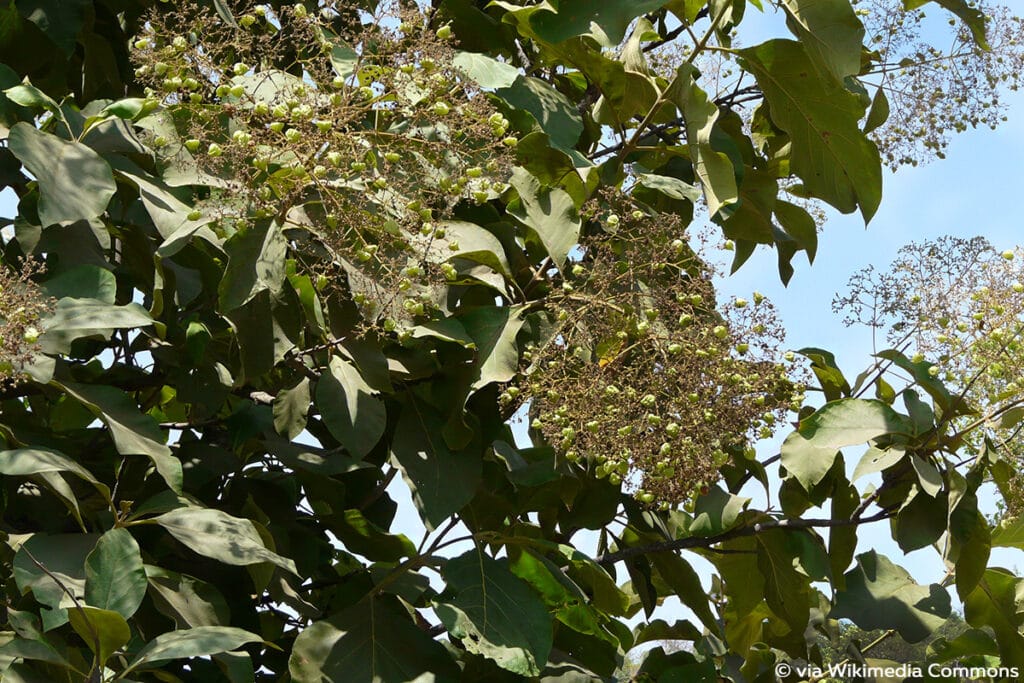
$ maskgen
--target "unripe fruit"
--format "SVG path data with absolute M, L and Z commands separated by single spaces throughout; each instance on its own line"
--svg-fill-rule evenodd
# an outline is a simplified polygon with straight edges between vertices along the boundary
M 450 108 L 448 104 L 444 102 L 436 102 L 433 107 L 433 112 L 438 116 L 446 116 L 450 112 Z
M 671 437 L 675 437 L 679 435 L 681 428 L 679 424 L 673 422 L 666 425 L 665 430 L 667 434 Z
M 396 152 L 388 152 L 384 155 L 386 160 L 390 163 L 395 163 L 401 160 L 401 155 Z
M 682 353 L 684 347 L 678 343 L 673 343 L 668 346 L 668 351 L 670 354 L 677 355 Z
M 518 146 L 518 139 L 515 137 L 507 137 L 503 139 L 502 144 L 508 147 L 512 148 Z
M 215 143 L 211 143 L 208 147 L 207 154 L 212 157 L 218 157 L 222 155 L 223 151 L 219 144 Z
M 184 51 L 188 46 L 188 41 L 182 36 L 176 36 L 172 41 L 172 47 L 179 51 Z
M 739 309 L 744 308 L 748 305 L 748 301 L 742 298 L 738 298 L 734 300 L 734 306 Z
M 342 162 L 342 155 L 336 151 L 331 151 L 326 156 L 327 161 L 332 165 L 336 167 L 340 166 Z
M 288 142 L 295 143 L 301 139 L 302 135 L 300 131 L 295 128 L 289 128 L 285 133 L 285 137 Z
M 250 67 L 246 64 L 242 62 L 236 62 L 233 66 L 233 72 L 237 75 L 243 75 L 248 71 Z
M 641 405 L 645 407 L 653 407 L 656 402 L 656 397 L 652 394 L 646 394 L 640 401 Z
M 734 251 L 735 247 L 735 243 L 731 240 L 726 240 L 724 244 L 724 249 L 728 251 Z
M 446 24 L 438 29 L 435 33 L 436 37 L 442 40 L 449 40 L 452 36 L 452 30 L 450 24 Z
M 40 335 L 40 333 L 37 328 L 33 326 L 28 326 L 24 331 L 23 335 L 23 339 L 26 343 L 33 344 L 37 342 Z
M 728 330 L 725 326 L 719 325 L 714 327 L 712 331 L 715 336 L 720 339 L 725 339 L 728 335 Z
M 690 314 L 682 314 L 678 320 L 678 325 L 681 327 L 685 327 L 689 325 L 693 322 L 693 316 Z
M 614 227 L 620 225 L 620 218 L 615 214 L 611 214 L 606 220 L 607 225 Z
M 201 211 L 197 210 L 193 210 L 187 214 L 187 220 L 192 221 L 197 221 L 201 219 L 203 215 Z
M 1004 250 L 1001 255 L 1004 259 L 1009 260 L 1013 260 L 1015 256 L 1015 254 L 1013 250 Z
M 144 38 L 137 40 L 134 44 L 135 48 L 141 50 L 148 48 L 151 44 L 151 40 L 148 38 Z

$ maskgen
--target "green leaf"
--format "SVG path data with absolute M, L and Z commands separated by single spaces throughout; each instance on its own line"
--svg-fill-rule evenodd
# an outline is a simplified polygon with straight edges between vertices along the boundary
M 351 46 L 330 30 L 321 29 L 323 37 L 331 44 L 330 58 L 335 74 L 346 80 L 356 73 L 360 59 L 359 54 Z
M 105 610 L 112 610 L 127 619 L 134 615 L 145 596 L 148 583 L 139 547 L 130 533 L 125 528 L 114 528 L 102 535 L 87 558 L 85 565 L 86 578 L 85 591 L 85 600 L 88 605 Z
M 71 668 L 71 664 L 47 642 L 42 640 L 33 640 L 16 637 L 0 645 L 0 662 L 7 658 L 18 658 L 45 662 L 66 668 Z
M 698 201 L 701 195 L 700 190 L 694 186 L 684 181 L 674 177 L 642 173 L 637 175 L 637 181 L 640 186 L 656 191 L 672 199 L 680 201 L 687 201 L 694 203 Z
M 933 364 L 926 361 L 914 362 L 898 350 L 891 349 L 875 354 L 879 358 L 890 361 L 895 365 L 911 374 L 918 386 L 924 389 L 932 398 L 936 406 L 940 408 L 945 414 L 962 414 L 967 412 L 967 408 L 960 399 L 954 399 L 942 381 L 931 375 L 929 371 Z
M 542 80 L 533 77 L 519 76 L 510 87 L 498 89 L 495 94 L 513 107 L 530 113 L 550 139 L 553 146 L 568 151 L 574 149 L 583 130 L 583 123 L 573 103 L 564 95 Z
M 179 541 L 198 554 L 232 565 L 241 566 L 269 562 L 297 576 L 294 562 L 266 548 L 260 535 L 250 520 L 233 516 L 219 510 L 200 508 L 178 508 L 148 521 L 160 525 Z
M 1024 549 L 1024 516 L 1018 516 L 1009 519 L 1005 522 L 997 527 L 992 536 L 992 545 L 995 547 L 1010 547 L 1020 549 Z
M 690 563 L 675 553 L 654 553 L 649 557 L 654 567 L 671 589 L 673 594 L 700 619 L 709 632 L 716 633 L 720 630 L 716 619 L 710 608 L 707 592 L 702 585 L 699 576 Z
M 861 68 L 861 49 L 865 31 L 848 0 L 783 0 L 782 5 L 786 9 L 789 27 L 804 47 L 809 57 L 826 70 L 839 81 L 859 73 Z
M 1024 638 L 1020 631 L 1023 621 L 1020 606 L 1020 596 L 1023 588 L 1022 580 L 1007 570 L 999 568 L 993 568 L 985 571 L 977 586 L 964 600 L 964 615 L 968 623 L 976 628 L 991 628 L 1000 647 L 1001 666 L 1014 666 L 1024 668 Z
M 82 0 L 31 0 L 27 2 L 19 2 L 18 7 L 24 19 L 35 24 L 42 33 L 65 55 L 70 57 L 75 50 L 81 33 L 88 16 L 90 22 L 93 15 L 89 3 Z
M 413 236 L 411 241 L 415 246 L 423 248 L 427 253 L 428 261 L 442 263 L 456 258 L 464 259 L 485 265 L 508 279 L 512 279 L 511 268 L 501 243 L 494 234 L 476 224 L 463 221 L 443 221 L 438 224 L 445 229 L 445 238 Z
M 862 477 L 876 472 L 880 472 L 899 463 L 906 455 L 906 451 L 897 447 L 893 447 L 882 450 L 871 446 L 864 454 L 856 467 L 851 481 L 855 481 Z
M 453 66 L 483 88 L 506 88 L 512 86 L 520 74 L 518 69 L 513 65 L 501 62 L 486 55 L 472 52 L 459 51 L 453 60 Z
M 273 404 L 274 426 L 278 433 L 290 440 L 294 439 L 306 428 L 308 412 L 310 407 L 310 379 L 303 377 L 295 387 L 288 389 L 282 389 L 275 398 Z
M 939 637 L 929 643 L 927 651 L 928 661 L 942 663 L 971 656 L 984 655 L 999 656 L 999 650 L 996 642 L 990 634 L 980 629 L 972 629 L 965 631 L 949 641 L 943 637 Z
M 402 409 L 391 445 L 391 451 L 412 491 L 413 500 L 426 526 L 431 529 L 436 528 L 450 516 L 464 507 L 473 497 L 481 478 L 482 465 L 479 453 L 469 447 L 463 450 L 451 450 L 441 435 L 447 421 L 426 404 L 411 396 Z
M 103 329 L 126 329 L 149 326 L 154 321 L 146 309 L 135 303 L 120 306 L 112 305 L 101 300 L 82 298 L 64 298 L 59 301 L 53 315 L 45 323 L 47 331 L 57 331 L 61 332 Z
M 718 108 L 698 86 L 695 79 L 700 74 L 692 64 L 685 62 L 678 70 L 666 93 L 681 111 L 686 123 L 687 141 L 694 170 L 702 185 L 708 206 L 709 215 L 715 216 L 721 208 L 736 203 L 739 197 L 734 168 L 727 155 L 714 149 L 711 142 L 714 127 L 719 115 Z
M 552 645 L 552 629 L 550 615 L 540 598 L 502 562 L 493 559 L 478 550 L 473 550 L 447 562 L 442 570 L 442 575 L 454 598 L 436 605 L 435 610 L 453 638 L 459 638 L 466 649 L 489 658 L 505 669 L 524 676 L 538 676 L 547 661 Z
M 4 92 L 6 98 L 20 106 L 32 109 L 44 110 L 52 112 L 56 112 L 60 109 L 60 105 L 48 95 L 29 83 L 25 82 L 5 89 Z
M 131 630 L 123 615 L 118 612 L 86 605 L 79 608 L 70 609 L 68 615 L 71 626 L 94 653 L 101 666 L 117 651 L 127 644 L 131 637 Z
M 800 423 L 800 428 L 786 439 L 781 448 L 782 464 L 808 491 L 819 482 L 832 467 L 838 450 L 843 447 L 863 443 L 881 436 L 891 434 L 913 435 L 913 427 L 902 417 L 880 400 L 842 399 L 827 404 Z
M 322 375 L 316 386 L 316 404 L 328 429 L 353 457 L 361 458 L 368 454 L 381 439 L 386 425 L 386 409 L 382 400 L 374 396 L 372 390 L 353 365 L 341 357 L 335 356 L 330 361 L 329 372 Z
M 846 589 L 837 593 L 835 604 L 830 616 L 834 618 L 848 618 L 864 630 L 895 628 L 907 642 L 916 643 L 935 633 L 950 614 L 950 598 L 948 593 L 938 585 L 924 586 L 917 584 L 905 569 L 894 564 L 886 557 L 870 551 L 857 556 L 857 566 L 846 574 Z
M 811 601 L 810 580 L 827 580 L 830 573 L 827 552 L 820 539 L 813 536 L 806 530 L 789 530 L 777 529 L 756 534 L 757 550 L 757 566 L 765 580 L 764 596 L 770 609 L 798 632 L 807 626 Z
M 135 402 L 127 394 L 112 386 L 78 384 L 65 381 L 60 384 L 72 396 L 88 408 L 107 425 L 118 452 L 123 455 L 143 455 L 149 457 L 157 471 L 171 489 L 177 493 L 182 493 L 183 477 L 181 463 L 163 442 L 164 436 L 154 418 L 140 412 Z
M 230 612 L 226 601 L 219 591 L 213 586 L 196 578 L 149 565 L 145 565 L 151 598 L 156 609 L 162 614 L 173 620 L 179 629 L 201 626 L 215 626 L 230 623 Z
M 519 206 L 511 214 L 536 233 L 555 265 L 560 269 L 564 266 L 568 253 L 578 242 L 582 223 L 576 214 L 575 205 L 569 194 L 557 188 L 543 188 L 538 180 L 525 169 L 516 167 L 510 182 L 519 195 Z
M 225 249 L 230 259 L 219 287 L 220 309 L 224 312 L 231 311 L 247 303 L 262 291 L 268 291 L 273 295 L 280 293 L 285 277 L 285 260 L 288 246 L 279 226 L 272 221 L 262 221 L 249 228 L 238 232 L 226 242 Z
M 85 559 L 96 543 L 98 534 L 35 534 L 18 549 L 13 561 L 13 574 L 18 591 L 23 595 L 31 591 L 36 601 L 50 608 L 40 613 L 44 632 L 65 624 L 68 620 L 66 607 L 73 605 L 65 590 L 71 591 L 77 596 L 83 594 L 85 581 L 84 568 Z M 37 566 L 36 561 L 46 568 L 45 572 Z
M 888 120 L 890 113 L 890 105 L 883 87 L 877 89 L 864 126 L 865 133 L 869 133 L 877 129 Z
M 97 479 L 86 469 L 63 454 L 47 449 L 39 448 L 14 449 L 0 452 L 0 474 L 8 476 L 28 476 L 45 473 L 68 472 L 92 484 L 105 498 L 110 499 L 109 488 Z
M 122 676 L 136 669 L 152 667 L 156 663 L 171 660 L 205 656 L 234 650 L 246 644 L 263 641 L 258 635 L 239 628 L 222 626 L 202 626 L 189 629 L 179 630 L 161 634 L 145 645 L 136 655 L 124 670 Z
M 304 629 L 295 640 L 288 666 L 292 680 L 298 683 L 346 683 L 350 681 L 374 681 L 380 683 L 404 683 L 415 680 L 455 681 L 460 679 L 459 669 L 445 648 L 412 622 L 407 612 L 394 599 L 385 597 L 365 600 L 323 621 L 319 621 Z
M 799 349 L 798 353 L 808 358 L 812 363 L 811 368 L 817 378 L 827 401 L 834 401 L 851 394 L 851 388 L 839 367 L 834 356 L 831 352 L 811 347 Z
M 472 385 L 472 389 L 478 389 L 493 382 L 506 382 L 512 379 L 517 372 L 519 356 L 515 338 L 525 322 L 522 307 L 479 307 L 462 314 L 457 318 L 473 341 L 477 352 L 476 363 L 479 375 Z
M 906 553 L 929 546 L 940 538 L 947 528 L 948 505 L 946 496 L 934 498 L 917 490 L 911 499 L 900 510 L 896 517 L 892 534 L 902 550 Z
M 19 122 L 12 127 L 8 139 L 8 146 L 39 182 L 40 198 L 38 206 L 39 217 L 44 227 L 59 223 L 93 219 L 102 214 L 116 189 L 112 172 L 108 164 L 94 151 L 81 143 L 65 141 L 53 135 L 40 131 L 30 124 Z
M 48 296 L 58 299 L 75 299 L 94 300 L 113 306 L 116 296 L 117 285 L 114 273 L 107 269 L 92 265 L 80 265 L 60 273 L 42 283 L 43 288 Z
M 740 51 L 742 65 L 755 76 L 770 107 L 770 116 L 777 126 L 788 134 L 792 141 L 791 169 L 804 181 L 805 188 L 814 196 L 823 199 L 844 213 L 852 212 L 859 206 L 865 222 L 869 221 L 880 205 L 882 186 L 881 162 L 877 148 L 858 127 L 864 108 L 855 94 L 845 89 L 839 82 L 818 73 L 800 44 L 793 41 L 777 39 Z
M 976 43 L 985 50 L 990 50 L 986 37 L 985 26 L 986 21 L 984 13 L 976 6 L 966 0 L 903 0 L 904 9 L 909 10 L 915 9 L 933 1 L 958 16 L 969 28 Z
M 606 47 L 615 47 L 621 42 L 629 26 L 635 18 L 662 6 L 666 0 L 603 0 L 597 3 L 586 0 L 560 0 L 554 7 L 541 5 L 541 10 L 529 15 L 530 24 L 540 38 L 551 43 L 558 43 L 577 36 L 590 36 Z
M 332 525 L 332 531 L 344 545 L 346 549 L 359 554 L 375 562 L 397 562 L 404 557 L 413 557 L 416 553 L 416 546 L 403 534 L 390 534 L 369 520 L 357 509 L 344 510 L 343 516 Z

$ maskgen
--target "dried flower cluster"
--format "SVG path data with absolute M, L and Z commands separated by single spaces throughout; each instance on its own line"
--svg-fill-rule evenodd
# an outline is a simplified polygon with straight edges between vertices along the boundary
M 51 306 L 49 298 L 44 295 L 34 281 L 40 270 L 40 265 L 34 261 L 26 261 L 18 273 L 6 268 L 0 269 L 0 388 L 20 381 L 23 376 L 19 368 L 30 362 L 39 349 L 38 340 L 41 333 L 41 319 L 46 316 Z
M 734 453 L 743 453 L 751 436 L 767 437 L 788 408 L 794 407 L 796 389 L 776 361 L 782 333 L 770 303 L 756 292 L 750 300 L 736 299 L 717 308 L 709 267 L 679 238 L 683 231 L 677 219 L 652 215 L 607 198 L 589 205 L 591 224 L 604 227 L 584 241 L 581 261 L 567 266 L 561 293 L 553 295 L 553 327 L 548 344 L 527 350 L 523 357 L 529 364 L 519 385 L 507 389 L 504 401 L 531 400 L 532 425 L 570 461 L 583 463 L 616 484 L 624 481 L 644 504 L 672 505 L 718 479 L 718 469 Z
M 968 452 L 978 452 L 986 439 L 1015 464 L 1024 463 L 1024 440 L 1013 408 L 1024 400 L 1024 251 L 1020 247 L 999 252 L 984 238 L 965 239 L 945 237 L 933 242 L 913 243 L 901 249 L 895 262 L 883 273 L 870 268 L 856 275 L 850 282 L 849 293 L 836 299 L 834 307 L 847 312 L 847 324 L 860 323 L 887 330 L 888 342 L 895 347 L 911 344 L 915 352 L 913 360 L 933 362 L 930 372 L 947 383 L 951 390 L 962 394 L 970 406 L 979 412 L 953 422 L 954 430 L 981 419 L 980 428 L 965 435 Z M 1024 507 L 1024 478 L 1011 485 L 1019 493 L 1006 499 L 1011 510 Z
M 332 263 L 345 273 L 348 291 L 366 321 L 394 329 L 400 321 L 425 315 L 438 300 L 442 285 L 460 277 L 450 260 L 462 247 L 446 233 L 444 222 L 459 202 L 488 203 L 505 191 L 510 154 L 518 140 L 508 134 L 509 122 L 454 66 L 449 32 L 427 30 L 424 16 L 383 4 L 377 15 L 358 20 L 340 3 L 326 3 L 314 14 L 298 3 L 275 12 L 263 6 L 239 17 L 236 26 L 191 1 L 154 12 L 147 25 L 150 34 L 135 42 L 138 74 L 162 100 L 180 140 L 158 134 L 152 142 L 169 164 L 185 155 L 205 173 L 223 179 L 224 192 L 205 201 L 190 219 L 214 221 L 214 227 L 229 231 L 259 220 L 274 220 L 284 228 L 299 228 L 314 235 L 331 256 L 325 263 L 318 249 L 309 249 L 303 263 L 310 271 L 334 275 Z
M 968 28 L 957 19 L 949 18 L 947 35 L 941 40 L 934 39 L 938 32 L 930 19 L 938 19 L 938 13 L 921 10 L 905 11 L 901 0 L 860 0 L 856 3 L 865 26 L 868 44 L 879 53 L 881 63 L 861 79 L 881 87 L 889 101 L 889 119 L 873 135 L 888 165 L 893 168 L 943 157 L 952 134 L 981 126 L 994 129 L 1005 120 L 1006 105 L 1001 99 L 1004 88 L 1014 91 L 1019 88 L 1024 66 L 1024 20 L 1011 14 L 1005 6 L 989 2 L 978 3 L 977 7 L 987 15 L 986 36 L 991 49 L 986 51 L 976 45 Z

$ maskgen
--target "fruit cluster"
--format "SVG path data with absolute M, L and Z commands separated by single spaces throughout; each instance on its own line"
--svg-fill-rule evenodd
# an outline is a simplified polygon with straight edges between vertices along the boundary
M 41 321 L 52 309 L 52 300 L 43 294 L 34 281 L 41 268 L 36 261 L 25 261 L 20 271 L 14 272 L 5 268 L 0 269 L 0 388 L 20 381 L 24 377 L 20 368 L 30 362 L 39 349 L 38 341 L 43 327 Z
M 149 79 L 151 96 L 162 98 L 166 125 L 151 141 L 166 164 L 193 163 L 209 177 L 223 178 L 223 192 L 202 200 L 190 220 L 206 220 L 227 233 L 264 219 L 314 236 L 315 247 L 306 250 L 304 269 L 326 275 L 327 284 L 338 283 L 358 308 L 364 321 L 391 330 L 429 313 L 459 274 L 449 261 L 461 250 L 458 242 L 446 233 L 444 222 L 459 202 L 482 204 L 497 199 L 507 188 L 508 168 L 517 139 L 509 133 L 510 122 L 454 66 L 450 31 L 429 30 L 425 17 L 415 12 L 381 13 L 358 22 L 343 21 L 342 7 L 328 4 L 314 14 L 298 3 L 275 12 L 268 8 L 243 16 L 235 27 L 189 1 L 172 11 L 162 8 L 148 21 L 149 34 L 135 43 L 140 78 Z M 319 46 L 319 50 L 293 51 L 293 45 Z M 320 263 L 342 264 L 340 274 Z
M 531 426 L 570 461 L 593 469 L 598 476 L 626 486 L 644 504 L 674 505 L 719 478 L 718 467 L 745 451 L 751 438 L 769 436 L 788 408 L 797 408 L 797 391 L 777 359 L 782 333 L 769 302 L 760 294 L 716 304 L 711 270 L 683 240 L 679 220 L 648 213 L 622 198 L 590 205 L 591 225 L 600 226 L 582 243 L 579 261 L 566 267 L 561 293 L 553 295 L 552 328 L 547 344 L 526 348 L 522 380 L 503 395 L 506 402 L 530 400 Z

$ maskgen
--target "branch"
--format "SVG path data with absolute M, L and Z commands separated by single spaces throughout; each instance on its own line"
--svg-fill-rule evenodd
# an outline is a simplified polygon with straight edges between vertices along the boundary
M 638 546 L 628 547 L 613 553 L 607 553 L 599 556 L 594 560 L 599 564 L 608 565 L 640 555 L 694 548 L 710 549 L 712 545 L 737 538 L 751 536 L 772 529 L 790 529 L 823 528 L 853 526 L 889 519 L 895 515 L 895 510 L 886 509 L 869 517 L 834 520 L 830 519 L 811 519 L 779 520 L 775 522 L 759 523 L 734 529 L 715 536 L 705 537 L 690 537 Z

